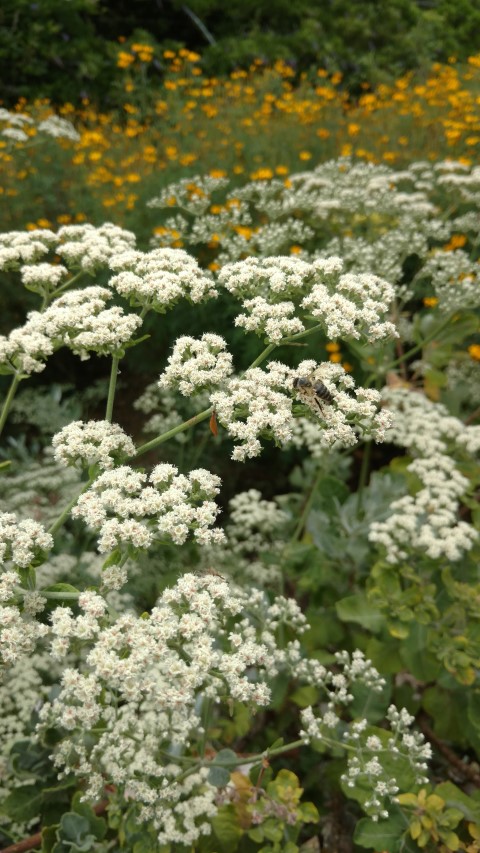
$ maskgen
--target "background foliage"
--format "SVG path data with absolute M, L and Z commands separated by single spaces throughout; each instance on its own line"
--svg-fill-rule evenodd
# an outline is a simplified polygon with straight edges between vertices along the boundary
M 105 107 L 112 107 L 117 101 L 117 82 L 119 74 L 116 64 L 119 42 L 126 39 L 142 41 L 148 32 L 148 41 L 157 51 L 150 71 L 152 85 L 159 83 L 165 71 L 162 49 L 184 47 L 202 52 L 204 68 L 208 74 L 218 74 L 249 65 L 255 58 L 269 63 L 280 58 L 290 63 L 297 73 L 313 63 L 344 74 L 346 87 L 354 93 L 361 91 L 362 84 L 375 84 L 407 71 L 424 67 L 433 61 L 445 61 L 452 55 L 461 60 L 480 49 L 480 10 L 475 0 L 361 0 L 332 0 L 313 4 L 308 0 L 253 0 L 226 4 L 221 0 L 192 0 L 188 5 L 180 0 L 138 0 L 133 4 L 127 0 L 44 0 L 35 4 L 27 0 L 4 0 L 0 8 L 0 66 L 5 102 L 12 104 L 20 97 L 47 97 L 58 103 L 69 101 L 77 104 L 87 98 Z

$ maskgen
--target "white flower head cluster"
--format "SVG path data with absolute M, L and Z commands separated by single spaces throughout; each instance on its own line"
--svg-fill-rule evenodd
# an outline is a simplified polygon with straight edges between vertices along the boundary
M 470 452 L 476 452 L 477 427 L 467 426 L 459 419 L 451 415 L 443 404 L 429 400 L 422 392 L 399 387 L 387 387 L 382 390 L 382 398 L 393 415 L 393 423 L 386 436 L 386 440 L 409 449 L 415 453 L 425 457 L 433 454 L 450 453 L 455 446 L 473 448 Z
M 480 301 L 479 293 L 480 271 L 480 264 L 478 260 L 472 260 L 467 252 L 459 249 L 453 251 L 435 251 L 425 264 L 422 270 L 422 275 L 431 276 L 434 289 L 439 301 L 439 309 L 447 312 L 479 307 Z
M 62 346 L 67 346 L 83 360 L 89 359 L 91 350 L 100 355 L 110 355 L 121 350 L 141 324 L 141 320 L 136 314 L 125 314 L 121 307 L 105 308 L 105 303 L 113 296 L 109 290 L 95 285 L 81 290 L 72 290 L 60 296 L 43 312 L 31 311 L 24 326 L 13 331 L 8 337 L 0 336 L 0 362 L 7 372 L 22 372 L 26 374 L 43 371 L 47 357 Z
M 254 331 L 265 336 L 269 343 L 279 343 L 282 338 L 304 331 L 305 327 L 301 320 L 294 316 L 296 308 L 292 301 L 283 301 L 273 304 L 261 296 L 243 300 L 243 307 L 248 313 L 238 315 L 235 319 L 235 325 L 243 328 L 247 331 Z
M 57 233 L 60 244 L 57 249 L 57 254 L 70 266 L 76 267 L 88 273 L 93 273 L 102 268 L 108 266 L 111 256 L 135 249 L 136 238 L 133 233 L 111 223 L 105 223 L 98 227 L 88 224 L 62 226 Z
M 100 355 L 110 355 L 123 347 L 131 338 L 142 322 L 140 318 L 133 314 L 125 314 L 122 308 L 116 306 L 107 309 L 104 304 L 112 297 L 109 290 L 93 285 L 82 290 L 72 290 L 59 297 L 42 314 L 35 312 L 29 315 L 29 320 L 59 345 L 66 345 L 83 360 L 89 358 L 89 351 L 94 351 Z
M 254 489 L 239 493 L 229 502 L 228 523 L 225 528 L 226 542 L 207 550 L 207 558 L 222 573 L 227 573 L 229 577 L 254 583 L 257 587 L 277 583 L 281 575 L 281 559 L 285 546 L 285 534 L 289 519 L 288 514 L 281 509 L 276 502 L 263 499 L 261 493 Z
M 321 280 L 314 283 L 310 293 L 302 302 L 302 307 L 310 311 L 313 317 L 324 324 L 328 335 L 332 340 L 339 337 L 359 339 L 363 338 L 370 343 L 398 336 L 394 324 L 385 319 L 395 294 L 393 286 L 375 275 L 366 273 L 346 273 L 333 277 L 330 272 L 330 259 L 318 258 L 312 265 L 315 271 L 315 278 Z
M 74 421 L 69 424 L 53 437 L 52 442 L 55 460 L 65 466 L 72 466 L 82 468 L 97 465 L 104 470 L 112 468 L 118 463 L 135 454 L 135 445 L 131 439 L 118 424 L 114 424 L 107 421 Z
M 111 278 L 109 284 L 121 295 L 131 300 L 132 304 L 150 307 L 162 314 L 177 303 L 180 298 L 186 298 L 195 303 L 218 296 L 217 290 L 212 277 L 201 269 L 193 257 L 181 249 L 159 248 L 146 253 L 133 250 L 114 255 L 110 260 L 110 268 L 118 274 Z
M 75 618 L 68 608 L 57 608 L 52 617 L 55 648 L 59 655 L 65 655 L 72 640 L 80 641 L 85 650 L 81 667 L 64 669 L 60 694 L 40 710 L 41 727 L 54 725 L 62 728 L 66 736 L 55 748 L 54 763 L 87 780 L 86 797 L 97 798 L 106 782 L 116 785 L 129 801 L 142 805 L 141 820 L 153 820 L 163 839 L 171 839 L 184 804 L 189 811 L 191 788 L 185 789 L 179 778 L 182 772 L 174 757 L 180 747 L 188 755 L 192 736 L 203 733 L 200 714 L 202 701 L 239 701 L 253 708 L 267 706 L 270 699 L 269 682 L 288 658 L 288 652 L 277 644 L 276 633 L 284 623 L 296 631 L 305 630 L 305 620 L 295 602 L 279 598 L 270 603 L 258 590 L 236 590 L 214 575 L 184 574 L 173 587 L 164 591 L 148 618 L 126 613 L 112 622 L 100 597 L 93 592 L 82 595 L 79 603 L 83 612 Z M 189 830 L 193 842 L 200 832 L 196 821 Z
M 213 192 L 225 188 L 229 183 L 228 179 L 197 175 L 190 178 L 186 178 L 169 185 L 162 190 L 159 196 L 153 198 L 148 202 L 148 206 L 154 208 L 165 208 L 176 206 L 191 214 L 199 216 L 205 213 L 211 205 L 211 197 Z
M 0 513 L 0 566 L 10 562 L 15 566 L 22 568 L 27 568 L 35 558 L 43 556 L 44 552 L 49 551 L 53 546 L 53 540 L 41 524 L 31 519 L 18 520 L 14 513 Z
M 183 544 L 191 530 L 198 544 L 223 541 L 223 531 L 211 528 L 220 510 L 212 499 L 219 493 L 220 479 L 204 469 L 193 470 L 187 476 L 178 474 L 178 468 L 169 464 L 160 464 L 155 467 L 149 476 L 126 465 L 101 474 L 87 491 L 79 497 L 77 505 L 72 509 L 72 515 L 83 519 L 90 528 L 99 531 L 98 549 L 103 553 L 128 544 L 140 549 L 148 548 L 155 539 L 167 538 L 177 544 Z
M 28 613 L 22 612 L 16 605 L 4 606 L 0 604 L 0 663 L 6 667 L 10 667 L 22 658 L 32 654 L 38 642 L 48 634 L 49 627 L 33 618 L 29 617 Z
M 60 264 L 38 263 L 39 264 L 24 265 L 21 269 L 21 278 L 22 282 L 27 289 L 36 292 L 42 293 L 47 292 L 51 288 L 56 288 L 60 283 L 68 274 L 67 268 Z
M 0 235 L 0 270 L 16 270 L 24 264 L 33 264 L 46 255 L 58 245 L 58 235 L 48 229 L 35 229 L 31 231 L 17 231 L 7 232 Z
M 390 776 L 392 765 L 399 764 L 399 772 L 407 765 L 412 776 L 412 784 L 419 785 L 428 783 L 428 778 L 425 774 L 432 755 L 430 744 L 425 741 L 423 734 L 410 730 L 415 718 L 405 709 L 399 710 L 392 704 L 387 711 L 386 717 L 390 725 L 390 733 L 369 727 L 365 719 L 354 722 L 344 734 L 345 742 L 355 747 L 355 754 L 348 759 L 346 772 L 340 777 L 346 788 L 368 787 L 372 793 L 368 800 L 364 801 L 363 806 L 368 815 L 375 821 L 389 817 L 388 805 L 394 801 L 399 789 L 395 776 Z M 382 759 L 384 754 L 388 754 L 388 772 L 384 769 Z
M 219 421 L 237 443 L 232 454 L 232 459 L 239 461 L 258 456 L 261 450 L 260 436 L 272 437 L 278 444 L 283 444 L 290 440 L 292 433 L 292 402 L 290 394 L 292 388 L 293 370 L 280 362 L 271 361 L 265 371 L 259 368 L 249 368 L 242 377 L 235 377 L 228 380 L 226 390 L 214 392 L 210 398 Z
M 391 504 L 391 513 L 385 521 L 371 523 L 369 539 L 385 548 L 387 562 L 397 565 L 415 551 L 434 559 L 445 557 L 453 561 L 460 559 L 477 541 L 478 533 L 472 525 L 458 519 L 460 499 L 468 490 L 469 482 L 459 471 L 454 457 L 456 452 L 477 453 L 480 449 L 480 430 L 475 426 L 467 426 L 451 415 L 442 404 L 430 401 L 422 393 L 400 388 L 384 388 L 383 397 L 394 416 L 393 425 L 386 438 L 419 454 L 420 458 L 414 460 L 406 469 L 418 476 L 423 486 L 414 496 L 406 495 Z
M 79 596 L 78 605 L 82 612 L 75 617 L 70 607 L 57 606 L 51 615 L 51 654 L 54 660 L 61 660 L 67 655 L 72 639 L 86 641 L 97 637 L 104 623 L 104 617 L 108 606 L 106 600 L 99 594 L 88 590 Z
M 80 140 L 80 135 L 75 129 L 71 122 L 57 115 L 50 115 L 48 118 L 40 122 L 37 127 L 38 131 L 46 134 L 54 138 L 68 139 L 68 140 L 76 142 Z
M 221 336 L 210 333 L 204 333 L 199 340 L 189 336 L 182 336 L 177 339 L 174 346 L 172 355 L 168 359 L 168 363 L 158 383 L 161 389 L 178 387 L 183 396 L 188 396 L 202 389 L 220 385 L 232 374 L 232 356 L 226 349 L 226 342 Z
M 377 442 L 383 442 L 392 421 L 392 416 L 386 408 L 380 409 L 381 395 L 378 391 L 355 386 L 355 381 L 345 371 L 341 365 L 328 362 L 319 365 L 312 360 L 305 360 L 299 364 L 296 372 L 294 392 L 297 399 L 308 407 L 324 427 L 318 438 L 321 448 L 330 447 L 334 445 L 351 446 L 357 443 L 359 434 L 365 438 L 370 436 Z M 307 380 L 306 387 L 300 380 Z
M 433 559 L 444 557 L 452 561 L 458 560 L 477 542 L 479 534 L 470 524 L 458 520 L 459 501 L 468 489 L 469 481 L 458 472 L 454 460 L 443 454 L 433 454 L 424 459 L 416 459 L 406 469 L 417 475 L 423 486 L 414 496 L 407 495 L 393 502 L 390 507 L 392 512 L 386 521 L 371 523 L 369 535 L 369 540 L 385 547 L 387 563 L 396 564 L 408 559 L 411 550 L 418 551 Z
M 295 300 L 302 314 L 308 313 L 324 325 L 327 334 L 330 338 L 349 337 L 373 342 L 397 335 L 395 326 L 385 318 L 394 297 L 394 288 L 384 280 L 369 274 L 343 273 L 343 261 L 338 257 L 318 258 L 311 263 L 295 257 L 272 257 L 268 258 L 249 258 L 223 267 L 218 276 L 219 282 L 240 299 L 250 315 L 240 315 L 235 323 L 265 334 L 271 342 L 278 342 L 286 333 L 291 334 L 304 328 L 302 321 L 292 316 L 295 310 L 293 301 L 286 301 L 285 296 Z

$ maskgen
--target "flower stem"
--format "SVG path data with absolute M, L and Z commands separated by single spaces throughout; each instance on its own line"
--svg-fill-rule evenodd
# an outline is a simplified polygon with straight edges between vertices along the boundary
M 119 357 L 112 355 L 112 362 L 109 386 L 105 419 L 110 422 L 112 421 L 113 407 L 117 379 L 118 373 Z
M 422 349 L 433 340 L 450 324 L 453 317 L 449 316 L 438 326 L 418 344 L 398 358 L 391 362 L 385 366 L 382 366 L 382 373 L 386 373 L 393 368 L 406 361 Z
M 11 384 L 6 398 L 4 403 L 0 417 L 0 435 L 1 435 L 7 419 L 11 405 L 13 401 L 15 394 L 19 384 L 23 377 L 22 374 L 16 373 L 13 376 Z
M 209 407 L 186 421 L 180 424 L 163 434 L 140 446 L 137 450 L 134 459 L 165 442 L 179 433 L 184 431 L 207 419 L 213 413 L 213 406 Z
M 53 299 L 60 295 L 62 293 L 78 280 L 84 274 L 85 270 L 80 270 L 70 279 L 60 286 L 49 295 L 46 302 L 44 307 Z
M 63 524 L 70 512 L 73 507 L 77 502 L 80 496 L 89 488 L 93 481 L 93 478 L 90 478 L 84 485 L 79 493 L 75 495 L 69 503 L 65 508 L 57 519 L 48 529 L 48 533 L 53 536 Z

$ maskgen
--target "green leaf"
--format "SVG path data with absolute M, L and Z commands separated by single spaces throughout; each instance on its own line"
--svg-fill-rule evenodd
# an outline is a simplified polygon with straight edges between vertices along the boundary
M 478 825 L 480 822 L 480 803 L 476 801 L 462 791 L 452 782 L 443 782 L 435 788 L 435 793 L 443 799 L 448 807 L 460 810 L 467 820 Z
M 303 685 L 293 692 L 290 697 L 291 701 L 299 707 L 304 708 L 315 704 L 319 698 L 319 690 L 311 685 Z
M 211 821 L 214 834 L 224 850 L 228 853 L 235 851 L 238 847 L 238 843 L 243 834 L 243 829 L 239 826 L 237 816 L 234 808 L 231 804 L 221 807 Z
M 230 771 L 226 768 L 213 765 L 210 768 L 208 775 L 208 782 L 214 786 L 220 788 L 225 787 L 229 783 L 230 779 Z
M 366 629 L 375 633 L 379 631 L 385 622 L 385 617 L 368 599 L 364 593 L 359 593 L 342 599 L 336 603 L 336 610 L 340 619 L 345 622 L 354 622 L 359 624 Z
M 34 784 L 30 784 L 15 788 L 6 798 L 3 803 L 2 811 L 15 821 L 22 822 L 29 821 L 39 816 L 43 800 L 43 793 L 40 787 Z
M 227 748 L 219 751 L 214 758 L 211 763 L 214 765 L 219 764 L 233 769 L 237 766 L 238 762 L 238 755 L 232 750 Z
M 317 809 L 315 805 L 311 802 L 304 802 L 306 803 L 301 803 L 298 809 L 298 813 L 302 822 L 305 823 L 315 823 L 319 821 L 319 814 Z
M 53 848 L 57 840 L 57 830 L 60 824 L 56 824 L 51 826 L 45 827 L 42 830 L 41 834 L 42 838 L 42 842 L 41 853 L 52 853 Z
M 398 853 L 406 827 L 405 819 L 401 813 L 391 815 L 388 819 L 375 822 L 370 818 L 364 817 L 357 823 L 354 834 L 354 842 L 360 846 L 371 850 L 382 851 L 386 853 Z M 404 846 L 402 850 L 408 850 Z M 416 846 L 412 849 L 418 849 Z

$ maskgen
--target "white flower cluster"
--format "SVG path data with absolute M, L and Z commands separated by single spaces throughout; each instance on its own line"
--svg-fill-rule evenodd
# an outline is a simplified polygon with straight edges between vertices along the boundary
M 32 117 L 20 112 L 12 112 L 4 108 L 0 108 L 0 122 L 6 122 L 7 126 L 0 131 L 1 135 L 17 142 L 23 142 L 28 141 L 30 137 L 22 128 L 26 125 L 34 127 L 35 123 Z M 71 123 L 67 120 L 56 115 L 50 115 L 48 118 L 41 121 L 36 125 L 36 130 L 49 136 L 56 138 L 68 139 L 75 142 L 80 140 L 80 136 Z
M 292 317 L 295 307 L 293 301 L 285 301 L 285 296 L 296 300 L 303 315 L 307 312 L 324 325 L 327 335 L 331 338 L 344 337 L 363 338 L 372 342 L 397 335 L 394 325 L 384 318 L 394 297 L 394 288 L 384 280 L 369 274 L 342 273 L 343 261 L 338 257 L 318 258 L 311 263 L 295 257 L 272 257 L 268 258 L 249 258 L 223 267 L 218 276 L 219 281 L 232 293 L 242 299 L 242 304 L 253 316 L 239 315 L 235 324 L 266 334 L 269 340 L 276 343 L 284 336 L 286 331 L 290 334 L 304 329 L 302 320 Z
M 125 314 L 121 307 L 105 308 L 105 303 L 113 296 L 109 290 L 95 285 L 81 290 L 73 290 L 60 296 L 43 312 L 33 311 L 29 313 L 27 321 L 23 327 L 14 330 L 8 337 L 0 336 L 0 363 L 12 372 L 32 373 L 43 371 L 45 359 L 61 346 L 67 346 L 83 360 L 90 358 L 89 352 L 93 351 L 100 355 L 108 355 L 116 352 L 128 342 L 142 322 L 136 314 Z
M 315 279 L 324 279 L 314 283 L 311 292 L 302 302 L 302 307 L 311 313 L 313 317 L 324 324 L 329 337 L 334 339 L 339 337 L 359 339 L 363 337 L 371 343 L 398 335 L 394 324 L 384 319 L 394 298 L 394 288 L 384 280 L 375 275 L 364 273 L 346 273 L 339 276 L 331 276 L 329 258 L 315 260 L 312 265 L 316 271 Z
M 48 626 L 30 617 L 28 613 L 22 613 L 16 605 L 4 606 L 0 604 L 0 663 L 4 666 L 9 667 L 15 664 L 23 657 L 29 655 L 34 651 L 39 640 L 45 637 L 49 631 Z
M 293 440 L 296 415 L 306 412 L 292 412 L 292 396 L 296 396 L 321 424 L 322 430 L 317 434 L 322 447 L 341 446 L 351 446 L 357 443 L 359 434 L 379 442 L 384 440 L 386 431 L 391 425 L 391 414 L 385 409 L 377 410 L 382 395 L 374 389 L 356 388 L 353 378 L 347 375 L 342 366 L 328 362 L 319 365 L 311 359 L 300 363 L 296 370 L 276 361 L 269 362 L 265 371 L 260 368 L 249 368 L 243 376 L 229 379 L 225 390 L 214 392 L 210 398 L 219 421 L 237 443 L 231 457 L 238 462 L 260 455 L 261 449 L 260 437 L 271 438 L 280 445 Z M 315 392 L 315 385 L 318 381 L 325 389 L 328 399 Z M 308 387 L 296 384 L 298 378 L 307 380 Z
M 184 574 L 173 588 L 165 590 L 148 618 L 125 614 L 110 624 L 105 604 L 96 593 L 85 593 L 78 601 L 83 612 L 75 618 L 68 608 L 57 608 L 52 617 L 55 653 L 65 656 L 73 640 L 85 647 L 84 665 L 63 670 L 61 693 L 40 711 L 42 726 L 61 726 L 66 736 L 55 748 L 54 763 L 87 780 L 86 797 L 95 798 L 101 794 L 106 781 L 117 786 L 127 799 L 142 805 L 141 820 L 154 820 L 162 840 L 176 838 L 175 828 L 185 820 L 193 842 L 201 833 L 210 831 L 206 824 L 202 830 L 183 817 L 182 802 L 191 818 L 197 814 L 195 803 L 191 810 L 189 796 L 194 789 L 176 781 L 182 771 L 174 759 L 189 749 L 191 736 L 202 732 L 200 713 L 202 702 L 207 698 L 216 702 L 233 699 L 255 707 L 267 705 L 271 696 L 268 681 L 276 675 L 289 653 L 278 647 L 275 633 L 284 622 L 296 630 L 305 630 L 305 621 L 295 602 L 280 598 L 271 603 L 257 590 L 232 590 L 227 583 L 213 575 Z M 198 815 L 204 809 L 198 799 Z
M 188 396 L 200 390 L 217 386 L 224 382 L 232 372 L 232 356 L 226 349 L 226 342 L 221 336 L 210 333 L 204 333 L 199 340 L 189 336 L 182 336 L 176 339 L 172 354 L 168 359 L 167 365 L 159 380 L 159 387 L 163 389 L 178 387 L 183 396 Z
M 265 334 L 268 341 L 272 343 L 279 343 L 282 338 L 304 331 L 305 327 L 301 320 L 294 316 L 296 308 L 292 301 L 282 301 L 275 304 L 269 303 L 262 295 L 243 301 L 243 306 L 247 313 L 238 315 L 235 319 L 235 325 L 243 328 L 247 331 L 254 331 L 260 334 Z
M 433 559 L 444 557 L 452 561 L 458 560 L 469 550 L 478 539 L 479 534 L 469 523 L 457 520 L 460 499 L 469 488 L 469 481 L 458 472 L 454 460 L 443 454 L 433 454 L 424 459 L 416 459 L 406 469 L 417 475 L 423 486 L 414 496 L 407 495 L 392 503 L 390 507 L 392 513 L 385 522 L 375 522 L 370 525 L 369 540 L 385 547 L 387 563 L 394 564 L 407 560 L 411 550 L 418 550 Z
M 432 757 L 431 747 L 420 733 L 410 731 L 414 718 L 405 709 L 399 710 L 391 704 L 386 715 L 391 731 L 370 727 L 366 719 L 355 720 L 343 732 L 343 742 L 347 751 L 347 768 L 341 779 L 347 789 L 359 788 L 371 790 L 371 797 L 363 802 L 363 808 L 374 821 L 389 818 L 388 804 L 394 801 L 399 789 L 396 777 L 390 775 L 392 765 L 398 764 L 398 772 L 404 776 L 406 764 L 412 772 L 412 784 L 425 784 L 428 780 L 425 775 L 428 760 Z M 302 729 L 300 734 L 307 744 L 312 740 L 322 740 L 327 747 L 332 744 L 338 745 L 339 730 L 345 726 L 333 709 L 335 702 L 330 701 L 322 716 L 317 716 L 311 706 L 301 711 Z M 345 705 L 354 698 L 351 694 L 341 695 L 340 702 Z M 384 766 L 383 755 L 388 756 L 388 771 Z M 346 689 L 342 681 L 346 675 L 341 674 L 342 691 Z
M 478 307 L 480 303 L 479 291 L 480 273 L 480 264 L 478 260 L 472 260 L 467 252 L 459 249 L 453 251 L 435 251 L 422 268 L 422 275 L 431 276 L 433 286 L 439 301 L 439 309 L 448 312 Z
M 212 277 L 200 269 L 196 260 L 186 252 L 180 249 L 162 248 L 145 253 L 138 251 L 127 251 L 114 255 L 110 260 L 111 269 L 119 273 L 110 279 L 109 284 L 121 295 L 128 298 L 136 305 L 147 306 L 161 313 L 174 305 L 182 296 L 194 303 L 210 298 L 215 298 L 218 294 Z
M 35 229 L 31 231 L 17 231 L 7 232 L 0 235 L 0 270 L 18 269 L 23 264 L 33 264 L 52 250 L 58 244 L 58 236 L 49 229 Z
M 68 265 L 78 267 L 85 272 L 93 273 L 102 268 L 107 266 L 111 257 L 134 249 L 136 244 L 136 238 L 134 234 L 111 223 L 105 223 L 98 227 L 89 224 L 61 226 L 58 232 L 59 245 L 56 251 Z
M 207 558 L 221 573 L 225 573 L 243 583 L 247 580 L 259 586 L 276 583 L 281 575 L 281 558 L 286 545 L 285 532 L 290 517 L 273 501 L 264 500 L 260 492 L 254 488 L 247 491 L 239 493 L 229 502 L 228 523 L 225 528 L 226 543 L 207 550 Z
M 80 140 L 80 135 L 69 121 L 62 117 L 56 115 L 52 115 L 40 122 L 37 127 L 39 131 L 55 138 L 59 138 L 68 139 L 75 142 Z
M 104 472 L 79 499 L 71 514 L 83 519 L 90 528 L 99 531 L 98 549 L 103 553 L 128 544 L 138 548 L 148 548 L 155 539 L 168 538 L 176 544 L 184 544 L 190 530 L 199 544 L 223 541 L 223 530 L 210 528 L 220 511 L 212 498 L 219 493 L 220 479 L 204 469 L 192 470 L 187 476 L 178 474 L 178 468 L 169 464 L 160 464 L 155 467 L 149 475 L 125 466 Z
M 31 519 L 18 520 L 14 513 L 0 513 L 0 565 L 11 562 L 16 566 L 22 568 L 27 568 L 35 558 L 41 556 L 45 551 L 49 551 L 53 546 L 53 540 L 41 524 Z
M 41 293 L 48 292 L 49 289 L 58 287 L 60 283 L 68 274 L 67 268 L 60 264 L 38 263 L 39 264 L 25 265 L 21 269 L 21 278 L 22 282 L 26 288 L 32 291 Z
M 419 455 L 427 457 L 433 454 L 450 453 L 456 446 L 475 448 L 471 452 L 477 452 L 476 441 L 478 434 L 478 427 L 465 425 L 461 420 L 451 415 L 443 404 L 429 400 L 422 392 L 399 387 L 382 389 L 382 398 L 393 415 L 392 425 L 387 434 L 386 439 L 398 445 L 409 449 Z
M 259 368 L 249 368 L 242 377 L 228 379 L 226 390 L 214 392 L 210 398 L 219 421 L 227 430 L 230 436 L 237 442 L 232 454 L 232 459 L 240 461 L 257 456 L 262 452 L 259 436 L 266 435 L 282 445 L 291 439 L 292 431 L 292 401 L 289 393 L 292 387 L 293 370 L 280 362 L 271 361 L 265 371 Z
M 211 205 L 211 197 L 214 192 L 227 186 L 229 182 L 228 179 L 199 175 L 183 179 L 164 188 L 159 195 L 148 202 L 148 206 L 153 208 L 178 207 L 193 215 L 203 215 Z
M 294 392 L 297 398 L 304 404 L 323 422 L 324 428 L 319 436 L 320 447 L 330 447 L 336 445 L 351 446 L 357 443 L 359 434 L 365 438 L 371 436 L 377 442 L 383 442 L 392 422 L 392 416 L 387 409 L 378 409 L 382 396 L 378 391 L 355 386 L 353 378 L 347 374 L 341 365 L 328 362 L 318 365 L 312 360 L 304 360 L 297 368 L 297 378 L 306 378 L 311 387 L 298 385 Z M 319 381 L 329 395 L 327 400 L 315 392 L 315 385 Z
M 478 533 L 469 523 L 458 520 L 459 502 L 468 489 L 470 483 L 458 470 L 456 460 L 450 455 L 453 450 L 475 453 L 480 449 L 480 430 L 475 426 L 466 426 L 458 419 L 452 416 L 442 404 L 430 402 L 422 393 L 400 388 L 384 389 L 383 396 L 394 416 L 393 426 L 386 439 L 408 448 L 421 456 L 409 465 L 407 470 L 417 475 L 423 487 L 412 496 L 407 495 L 390 504 L 391 513 L 385 521 L 372 523 L 368 539 L 385 547 L 387 561 L 392 564 L 406 560 L 411 552 L 416 550 L 435 560 L 443 556 L 453 561 L 460 559 L 478 539 Z
M 118 424 L 113 424 L 107 421 L 74 421 L 69 424 L 53 437 L 52 442 L 55 460 L 65 466 L 71 465 L 81 468 L 97 465 L 104 470 L 114 467 L 114 465 L 135 454 L 135 445 L 131 439 Z

